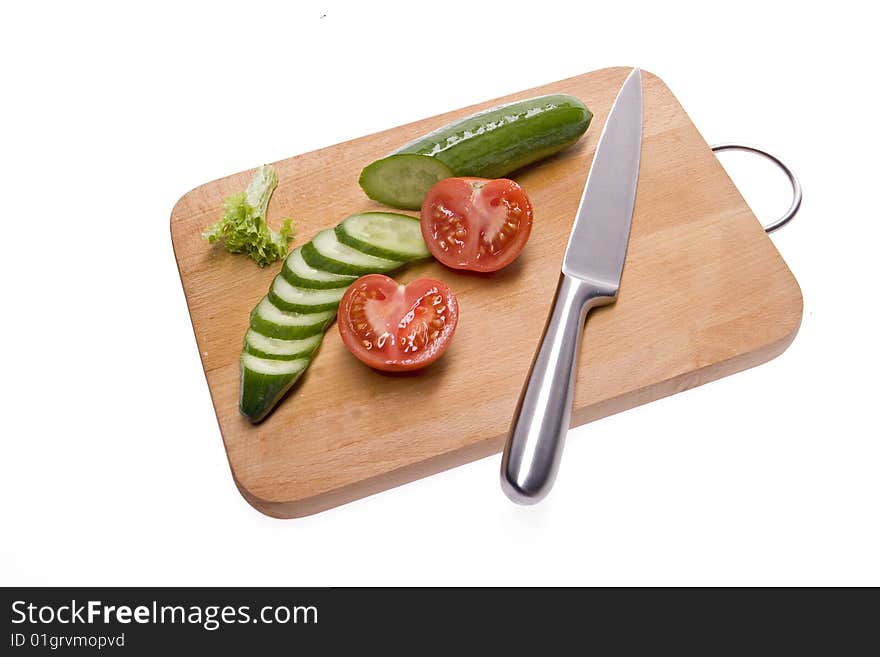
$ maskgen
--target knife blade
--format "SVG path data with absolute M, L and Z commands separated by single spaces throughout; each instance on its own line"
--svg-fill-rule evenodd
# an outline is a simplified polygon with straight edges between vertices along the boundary
M 583 327 L 590 309 L 616 301 L 626 255 L 638 181 L 642 135 L 642 83 L 639 69 L 633 69 L 621 87 L 609 113 L 595 153 L 569 239 L 551 311 L 516 409 L 502 459 L 501 474 L 502 489 L 512 501 L 532 505 L 545 497 L 554 482 L 570 420 L 577 360 Z

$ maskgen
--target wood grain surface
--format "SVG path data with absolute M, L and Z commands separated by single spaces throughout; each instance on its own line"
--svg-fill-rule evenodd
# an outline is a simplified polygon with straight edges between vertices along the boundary
M 253 426 L 238 413 L 239 355 L 250 311 L 265 293 L 280 264 L 261 269 L 244 256 L 234 256 L 200 239 L 201 230 L 220 216 L 224 196 L 244 189 L 253 171 L 246 171 L 202 185 L 180 198 L 171 215 L 172 241 L 202 361 L 234 479 L 245 498 L 260 511 L 279 518 L 307 515 L 500 451 L 546 318 L 573 218 L 598 139 L 614 97 L 630 69 L 613 67 L 556 82 L 274 163 L 280 182 L 269 207 L 269 223 L 277 226 L 283 216 L 295 218 L 298 245 L 353 212 L 380 209 L 356 184 L 362 167 L 407 141 L 476 110 L 544 93 L 570 93 L 582 99 L 594 113 L 593 125 L 577 145 L 514 176 L 531 197 L 536 212 L 532 234 L 524 253 L 513 265 L 491 276 L 456 273 L 432 261 L 411 266 L 395 275 L 402 283 L 424 275 L 444 279 L 460 298 L 460 324 L 445 357 L 421 373 L 388 376 L 369 369 L 347 353 L 333 324 L 308 373 L 263 423 Z M 590 313 L 584 335 L 572 421 L 573 427 L 765 362 L 785 350 L 796 334 L 802 314 L 802 298 L 797 282 L 728 176 L 669 89 L 656 76 L 643 72 L 645 98 L 642 162 L 629 251 L 617 303 Z

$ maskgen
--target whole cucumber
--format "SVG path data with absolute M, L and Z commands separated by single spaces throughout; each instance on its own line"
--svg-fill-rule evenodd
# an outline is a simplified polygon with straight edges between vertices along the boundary
M 404 146 L 387 156 L 368 165 L 361 173 L 359 183 L 370 198 L 394 207 L 418 210 L 429 188 L 441 179 L 453 176 L 471 176 L 487 178 L 499 178 L 575 143 L 588 129 L 593 114 L 580 100 L 570 95 L 554 94 L 513 102 L 483 111 L 447 125 Z

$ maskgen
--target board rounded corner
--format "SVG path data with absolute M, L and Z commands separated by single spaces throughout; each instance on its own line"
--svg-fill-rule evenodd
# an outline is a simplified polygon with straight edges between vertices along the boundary
M 322 509 L 317 507 L 313 508 L 308 504 L 308 500 L 298 501 L 286 501 L 266 499 L 254 493 L 246 487 L 235 473 L 233 468 L 232 473 L 235 485 L 244 499 L 249 505 L 262 514 L 275 519 L 292 519 L 315 514 Z
M 802 288 L 794 275 L 789 271 L 790 281 L 793 287 L 791 300 L 794 305 L 790 314 L 791 320 L 788 324 L 783 334 L 776 342 L 779 346 L 778 352 L 770 358 L 780 355 L 792 344 L 798 333 L 803 320 L 804 302 Z
M 206 183 L 203 183 L 192 188 L 180 195 L 173 205 L 169 217 L 169 223 L 173 238 L 176 218 L 188 214 L 185 209 L 189 204 L 192 197 L 205 187 Z
M 746 353 L 752 355 L 751 361 L 744 369 L 764 364 L 776 358 L 786 351 L 794 341 L 800 329 L 802 323 L 804 306 L 802 290 L 797 280 L 791 272 L 787 271 L 791 288 L 786 295 L 786 303 L 790 305 L 784 316 L 786 321 L 780 324 L 779 331 L 770 339 L 761 345 L 757 345 Z

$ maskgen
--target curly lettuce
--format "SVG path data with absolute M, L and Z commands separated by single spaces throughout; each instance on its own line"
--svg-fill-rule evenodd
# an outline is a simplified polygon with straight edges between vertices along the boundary
M 227 251 L 231 253 L 245 253 L 261 267 L 265 266 L 285 257 L 294 236 L 291 218 L 284 219 L 280 231 L 276 232 L 269 227 L 266 220 L 266 212 L 270 198 L 278 183 L 277 175 L 271 165 L 262 165 L 255 173 L 245 192 L 230 195 L 224 199 L 224 211 L 220 220 L 203 231 L 203 237 L 210 243 L 223 242 Z

